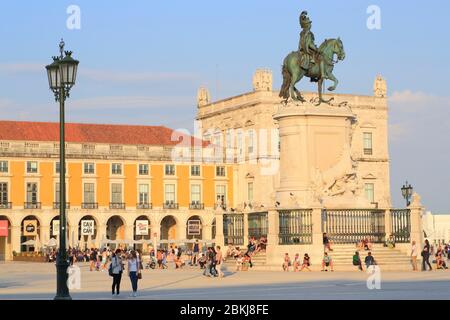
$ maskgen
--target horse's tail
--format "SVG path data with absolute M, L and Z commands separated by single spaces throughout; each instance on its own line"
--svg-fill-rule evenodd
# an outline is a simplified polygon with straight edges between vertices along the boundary
M 291 75 L 287 67 L 286 58 L 283 64 L 282 69 L 283 82 L 280 90 L 279 97 L 281 97 L 287 100 L 289 97 L 289 88 L 291 80 Z

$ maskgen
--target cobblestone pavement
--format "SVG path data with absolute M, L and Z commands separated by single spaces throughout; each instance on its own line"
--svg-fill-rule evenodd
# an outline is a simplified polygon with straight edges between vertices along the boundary
M 367 286 L 368 273 L 362 272 L 302 272 L 250 271 L 242 272 L 226 271 L 224 279 L 204 277 L 201 270 L 191 267 L 181 270 L 144 270 L 143 279 L 139 281 L 139 294 L 137 298 L 129 298 L 131 286 L 128 276 L 123 275 L 121 297 L 111 297 L 111 287 L 112 279 L 107 272 L 90 272 L 87 264 L 80 264 L 81 274 L 81 290 L 71 290 L 72 299 L 192 299 L 196 300 L 215 299 L 313 299 L 450 299 L 450 272 L 438 270 L 431 272 L 381 272 L 381 288 L 369 290 Z M 56 267 L 52 264 L 9 262 L 0 264 L 0 299 L 52 299 L 55 293 L 56 283 Z

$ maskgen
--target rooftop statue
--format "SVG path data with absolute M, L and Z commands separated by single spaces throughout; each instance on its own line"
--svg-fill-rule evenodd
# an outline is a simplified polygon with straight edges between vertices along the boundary
M 336 88 L 338 81 L 332 73 L 335 63 L 340 60 L 344 60 L 345 56 L 344 48 L 340 38 L 326 40 L 317 48 L 315 41 L 314 35 L 311 31 L 311 27 L 312 23 L 308 16 L 307 12 L 303 11 L 300 16 L 299 20 L 302 30 L 300 34 L 299 48 L 298 51 L 291 52 L 284 60 L 282 69 L 283 81 L 279 96 L 287 102 L 291 100 L 303 102 L 305 101 L 299 91 L 295 88 L 295 84 L 301 80 L 305 76 L 310 78 L 311 82 L 318 82 L 319 105 L 322 102 L 328 103 L 333 99 L 325 100 L 322 98 L 323 82 L 326 79 L 333 81 L 333 85 L 327 89 L 332 92 Z M 334 60 L 335 54 L 338 60 Z

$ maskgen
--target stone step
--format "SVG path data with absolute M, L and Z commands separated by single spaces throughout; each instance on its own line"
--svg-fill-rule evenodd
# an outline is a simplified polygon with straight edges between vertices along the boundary
M 378 265 L 381 271 L 381 272 L 386 271 L 411 271 L 412 269 L 411 264 L 388 264 L 384 265 Z M 282 272 L 282 264 L 278 265 L 255 265 L 247 271 L 238 271 L 241 272 L 276 271 Z M 352 264 L 340 265 L 335 264 L 334 267 L 334 271 L 356 272 L 360 272 L 357 267 L 353 266 Z M 322 268 L 321 265 L 313 265 L 309 268 L 314 272 L 320 272 Z M 227 269 L 230 271 L 235 272 L 235 268 Z M 290 272 L 294 271 L 293 270 L 292 265 L 290 268 Z M 364 272 L 366 272 L 366 269 L 364 265 Z M 301 271 L 304 272 L 309 272 L 307 271 Z

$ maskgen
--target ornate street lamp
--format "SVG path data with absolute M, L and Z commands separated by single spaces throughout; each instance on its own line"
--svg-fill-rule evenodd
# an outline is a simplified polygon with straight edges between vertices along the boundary
M 409 184 L 408 185 L 408 181 L 406 181 L 406 183 L 402 186 L 401 190 L 403 198 L 406 200 L 406 203 L 408 207 L 410 204 L 410 200 L 412 196 L 413 191 L 413 187 Z
M 67 269 L 69 265 L 66 246 L 66 239 L 67 235 L 66 230 L 67 220 L 66 222 L 65 175 L 66 170 L 65 161 L 65 134 L 64 127 L 65 123 L 64 106 L 65 100 L 69 97 L 69 93 L 76 80 L 77 69 L 79 62 L 71 57 L 72 52 L 68 51 L 64 51 L 64 47 L 65 43 L 62 39 L 59 45 L 60 53 L 60 57 L 53 57 L 53 61 L 50 65 L 46 66 L 50 90 L 51 89 L 55 96 L 55 101 L 60 102 L 60 190 L 59 217 L 60 223 L 59 238 L 60 242 L 56 265 L 57 271 L 57 292 L 54 300 L 71 300 L 67 283 L 68 276 Z

